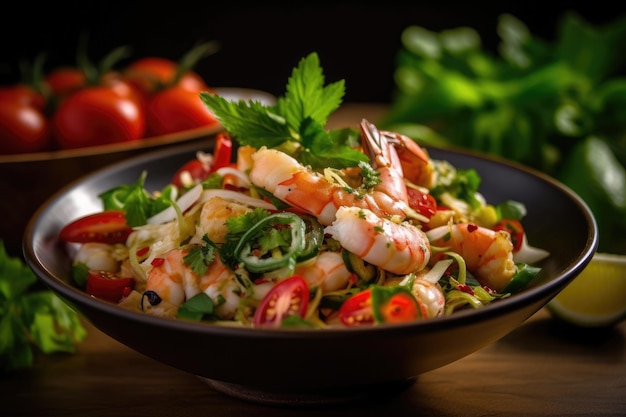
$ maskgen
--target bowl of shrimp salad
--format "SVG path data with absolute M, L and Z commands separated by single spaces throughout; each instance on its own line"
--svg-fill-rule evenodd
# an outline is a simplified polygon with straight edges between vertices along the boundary
M 200 96 L 225 129 L 206 150 L 188 145 L 144 155 L 101 169 L 66 186 L 45 202 L 30 220 L 24 236 L 24 258 L 41 280 L 100 330 L 146 356 L 195 375 L 226 394 L 257 402 L 301 404 L 337 402 L 393 391 L 414 382 L 418 375 L 455 361 L 503 337 L 544 306 L 585 268 L 598 246 L 596 220 L 580 197 L 554 179 L 525 167 L 469 151 L 420 146 L 406 136 L 381 130 L 364 118 L 357 128 L 324 129 L 329 114 L 340 105 L 343 83 L 324 86 L 316 54 L 310 54 L 294 69 L 285 95 L 273 107 L 257 102 L 230 102 L 214 95 Z
M 294 395 L 319 402 L 326 392 L 347 396 L 364 395 L 368 388 L 412 380 L 418 375 L 461 358 L 501 338 L 541 308 L 582 270 L 594 253 L 597 240 L 594 221 L 584 203 L 564 186 L 532 170 L 465 151 L 420 148 L 409 157 L 418 185 L 404 200 L 386 197 L 398 191 L 396 179 L 383 163 L 375 169 L 389 182 L 362 195 L 351 189 L 356 172 L 315 172 L 284 152 L 264 147 L 232 149 L 237 161 L 214 170 L 203 181 L 183 171 L 186 185 L 172 186 L 190 161 L 217 161 L 193 146 L 183 146 L 173 151 L 157 152 L 100 170 L 60 191 L 39 209 L 26 230 L 24 250 L 27 261 L 42 281 L 101 330 L 141 353 L 206 379 L 215 389 L 260 401 L 290 401 Z M 132 189 L 140 190 L 152 204 L 175 201 L 146 218 L 145 224 L 130 227 L 125 218 L 112 216 L 119 208 L 103 210 L 103 199 L 121 200 L 132 197 Z M 469 172 L 480 180 L 480 190 L 473 193 L 477 209 L 454 193 L 453 174 Z M 382 137 L 392 144 L 398 137 L 362 122 L 364 141 Z M 519 221 L 500 219 L 498 212 L 524 213 Z M 103 215 L 107 223 L 96 240 L 92 228 Z M 320 346 L 349 355 L 320 354 Z M 206 361 L 207 354 L 228 360 Z M 289 367 L 276 368 L 275 363 L 291 363 Z M 251 354 L 260 360 L 240 361 Z M 415 199 L 421 203 L 394 204 Z

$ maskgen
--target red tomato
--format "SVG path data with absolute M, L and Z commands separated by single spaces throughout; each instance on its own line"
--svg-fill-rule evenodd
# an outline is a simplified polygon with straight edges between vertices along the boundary
M 372 307 L 371 289 L 366 289 L 348 298 L 341 306 L 339 312 L 339 317 L 342 323 L 347 326 L 370 325 L 375 323 Z
M 178 187 L 188 187 L 204 181 L 210 174 L 223 167 L 229 166 L 231 162 L 233 146 L 232 141 L 229 135 L 223 132 L 216 135 L 216 141 L 212 163 L 197 158 L 189 161 L 176 171 L 170 182 Z
M 139 104 L 135 91 L 126 84 L 119 82 L 110 84 L 86 87 L 77 91 L 65 99 L 59 107 L 53 117 L 53 123 L 54 135 L 60 148 L 67 149 L 139 140 L 144 136 L 146 127 L 145 114 L 143 107 Z
M 382 322 L 389 323 L 397 323 L 413 321 L 419 318 L 421 314 L 417 301 L 409 292 L 399 292 L 392 295 L 386 302 L 382 303 L 377 307 L 380 314 Z
M 396 288 L 387 288 L 377 289 L 379 292 L 377 296 L 373 296 L 373 290 L 369 288 L 354 295 L 344 302 L 340 308 L 339 312 L 339 316 L 342 323 L 347 326 L 371 325 L 377 322 L 390 323 L 396 323 L 412 321 L 420 317 L 421 313 L 416 299 L 407 291 Z
M 120 277 L 116 274 L 107 271 L 95 270 L 90 270 L 88 273 L 88 277 L 86 287 L 86 292 L 91 295 L 97 298 L 116 303 L 120 301 L 130 293 L 134 286 L 134 282 L 133 278 L 127 277 Z
M 147 97 L 161 88 L 172 84 L 178 68 L 178 63 L 170 59 L 159 57 L 147 57 L 136 60 L 129 65 L 124 72 L 124 77 L 127 80 Z M 201 91 L 209 89 L 202 77 L 194 71 L 189 70 L 179 79 L 178 84 L 182 87 L 194 91 Z
M 203 181 L 208 177 L 211 171 L 211 166 L 208 164 L 203 162 L 198 159 L 194 159 L 189 161 L 178 170 L 174 175 L 171 181 L 172 184 L 180 188 L 187 187 Z M 187 182 L 191 180 L 191 184 Z
M 113 244 L 116 243 L 124 243 L 133 229 L 126 223 L 125 214 L 122 210 L 109 210 L 85 216 L 74 221 L 64 226 L 59 233 L 59 237 L 61 241 L 79 243 L 96 242 Z
M 86 78 L 84 73 L 81 69 L 73 67 L 63 67 L 50 71 L 44 78 L 44 80 L 50 89 L 53 96 L 63 98 L 85 86 L 86 84 Z
M 40 111 L 44 111 L 46 105 L 46 101 L 43 95 L 30 86 L 23 84 L 17 84 L 0 88 L 0 101 L 6 101 L 27 106 L 32 107 Z
M 516 252 L 520 250 L 523 241 L 524 233 L 524 229 L 522 225 L 518 220 L 510 219 L 502 219 L 493 229 L 497 231 L 500 230 L 504 230 L 508 232 L 511 236 L 511 240 L 513 244 L 513 251 Z
M 437 204 L 435 198 L 431 195 L 420 191 L 411 187 L 407 187 L 409 206 L 415 210 L 419 213 L 428 218 L 432 217 L 436 213 L 437 209 Z
M 42 112 L 34 107 L 14 102 L 0 100 L 0 154 L 14 154 L 36 152 L 51 150 L 52 146 L 52 142 L 48 120 Z
M 211 167 L 211 172 L 214 172 L 219 169 L 230 165 L 232 160 L 233 145 L 232 141 L 230 137 L 227 133 L 221 132 L 216 137 L 216 141 L 215 148 L 213 154 L 213 163 Z
M 162 135 L 196 128 L 212 126 L 219 124 L 218 120 L 215 117 L 200 98 L 200 91 L 189 90 L 179 85 L 175 85 L 156 92 L 149 100 L 146 114 L 148 129 L 151 135 Z
M 304 318 L 307 311 L 309 298 L 310 295 L 308 285 L 305 279 L 299 276 L 292 276 L 281 281 L 272 288 L 261 301 L 254 315 L 254 323 L 256 326 L 269 327 L 280 327 L 282 320 L 291 315 L 295 315 Z

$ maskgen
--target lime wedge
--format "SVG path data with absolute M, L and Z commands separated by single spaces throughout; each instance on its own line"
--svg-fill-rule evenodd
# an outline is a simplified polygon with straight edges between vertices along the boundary
M 563 290 L 552 300 L 548 303 L 547 308 L 555 317 L 573 325 L 583 327 L 606 327 L 614 325 L 626 319 L 626 256 L 601 253 L 596 253 L 586 268 Z

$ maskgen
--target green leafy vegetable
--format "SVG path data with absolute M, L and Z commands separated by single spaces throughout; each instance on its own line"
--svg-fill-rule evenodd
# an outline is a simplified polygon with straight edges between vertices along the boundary
M 324 128 L 331 113 L 339 107 L 345 93 L 345 82 L 341 80 L 325 86 L 325 78 L 316 53 L 311 53 L 300 61 L 288 81 L 285 96 L 279 97 L 276 106 L 263 105 L 259 102 L 249 101 L 233 102 L 214 94 L 200 93 L 201 99 L 222 125 L 241 145 L 248 145 L 258 148 L 265 146 L 272 148 L 278 148 L 314 168 L 323 168 L 327 167 L 342 168 L 356 165 L 367 158 L 361 152 L 351 148 L 358 134 L 348 129 L 328 132 Z
M 424 145 L 461 146 L 504 157 L 541 170 L 559 179 L 583 196 L 591 206 L 600 228 L 600 251 L 626 254 L 626 226 L 622 220 L 626 217 L 626 206 L 623 202 L 623 179 L 626 175 L 626 82 L 623 76 L 626 62 L 623 47 L 626 43 L 626 16 L 618 17 L 611 23 L 600 27 L 594 27 L 572 12 L 562 15 L 554 43 L 533 36 L 524 23 L 508 13 L 499 17 L 497 28 L 501 40 L 498 57 L 483 48 L 479 34 L 471 28 L 464 27 L 435 33 L 419 26 L 406 27 L 401 38 L 403 47 L 397 56 L 395 76 L 396 88 L 391 108 L 378 123 L 380 128 L 403 133 Z M 603 160 L 611 163 L 587 163 L 596 155 L 601 155 Z M 606 152 L 613 155 L 606 159 Z
M 184 263 L 190 267 L 194 272 L 201 276 L 205 274 L 209 266 L 213 261 L 215 257 L 215 252 L 217 249 L 216 245 L 210 240 L 205 233 L 202 240 L 207 244 L 203 246 L 194 246 L 184 258 Z
M 5 250 L 4 244 L 0 239 L 0 371 L 4 373 L 16 369 L 32 366 L 34 359 L 33 346 L 47 354 L 57 352 L 74 352 L 76 343 L 82 341 L 87 333 L 77 314 L 66 305 L 53 292 L 46 290 L 32 290 L 37 278 L 33 273 L 20 259 L 10 257 Z

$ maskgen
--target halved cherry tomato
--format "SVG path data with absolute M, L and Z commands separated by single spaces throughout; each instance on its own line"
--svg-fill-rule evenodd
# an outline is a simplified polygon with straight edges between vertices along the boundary
M 86 287 L 86 292 L 91 295 L 97 298 L 116 303 L 120 301 L 130 293 L 134 286 L 134 282 L 133 278 L 127 277 L 121 277 L 118 275 L 107 271 L 97 270 L 89 270 Z
M 435 198 L 431 195 L 420 191 L 411 187 L 407 187 L 409 206 L 415 210 L 419 213 L 428 218 L 432 217 L 436 213 L 437 209 L 437 204 Z
M 84 243 L 91 242 L 95 242 L 112 244 L 125 242 L 132 230 L 126 221 L 124 212 L 120 210 L 110 210 L 92 214 L 78 219 L 64 226 L 59 233 L 59 238 L 66 242 Z
M 280 327 L 282 320 L 289 316 L 294 315 L 304 318 L 307 311 L 310 293 L 306 280 L 300 276 L 296 275 L 285 279 L 276 284 L 264 297 L 255 312 L 254 319 L 254 325 L 264 327 Z
M 342 323 L 347 326 L 370 325 L 375 323 L 372 306 L 371 289 L 368 288 L 348 298 L 341 306 L 339 312 L 339 317 Z
M 495 225 L 493 229 L 497 231 L 498 230 L 504 230 L 509 232 L 513 246 L 513 251 L 516 252 L 520 250 L 523 241 L 524 233 L 524 229 L 520 221 L 512 219 L 503 219 Z
M 373 294 L 374 313 L 377 321 L 387 323 L 397 323 L 413 321 L 417 319 L 422 315 L 416 299 L 410 292 L 402 287 L 394 288 L 378 288 Z
M 419 318 L 421 313 L 417 301 L 409 291 L 402 287 L 387 287 L 373 286 L 362 291 L 354 295 L 344 302 L 340 308 L 339 313 L 339 317 L 342 323 L 347 326 L 371 325 L 377 323 L 396 323 L 413 321 Z

